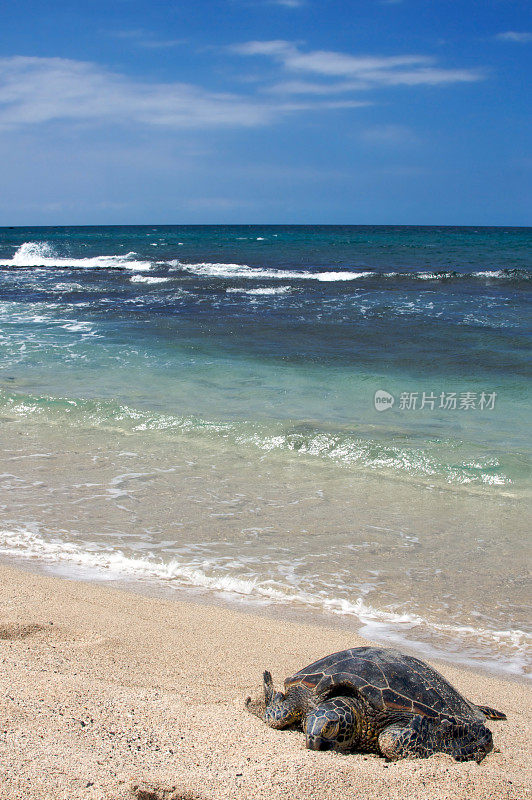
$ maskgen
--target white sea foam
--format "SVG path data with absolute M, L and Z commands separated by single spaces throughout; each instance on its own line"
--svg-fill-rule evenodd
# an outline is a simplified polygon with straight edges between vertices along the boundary
M 471 274 L 475 277 L 486 278 L 507 278 L 509 274 L 502 270 L 489 270 L 487 271 L 480 271 L 474 272 Z
M 88 332 L 92 330 L 92 326 L 90 322 L 73 321 L 66 324 L 61 325 L 62 328 L 73 332 Z
M 286 270 L 257 268 L 242 264 L 205 262 L 199 263 L 183 263 L 176 259 L 168 263 L 173 267 L 183 271 L 202 276 L 224 278 L 265 279 L 271 279 L 314 280 L 326 282 L 341 281 L 349 281 L 373 275 L 375 273 L 368 271 L 361 272 L 341 271 L 313 272 L 306 270 Z
M 485 279 L 505 279 L 505 280 L 517 278 L 524 279 L 529 279 L 531 274 L 522 269 L 510 270 L 501 269 L 499 270 L 483 270 L 471 272 L 464 272 L 453 269 L 430 272 L 425 271 L 413 272 L 397 272 L 397 271 L 382 273 L 380 277 L 389 278 L 397 278 L 428 281 L 438 281 L 461 280 L 474 278 Z
M 167 282 L 172 279 L 165 277 L 161 277 L 141 275 L 135 275 L 130 278 L 130 282 L 138 283 L 155 284 L 163 283 Z
M 117 548 L 96 550 L 93 543 L 85 549 L 73 542 L 62 540 L 58 535 L 44 539 L 36 524 L 0 531 L 0 554 L 7 557 L 37 560 L 58 567 L 67 563 L 98 579 L 139 579 L 172 582 L 186 587 L 243 597 L 259 603 L 307 606 L 317 611 L 356 617 L 365 627 L 365 633 L 405 641 L 417 641 L 416 637 L 428 630 L 438 634 L 445 634 L 476 647 L 479 642 L 492 647 L 501 645 L 513 652 L 506 658 L 485 659 L 485 663 L 507 672 L 524 675 L 527 661 L 526 657 L 530 644 L 530 636 L 524 631 L 517 629 L 499 630 L 463 625 L 433 622 L 413 613 L 376 609 L 365 600 L 363 589 L 360 596 L 353 600 L 300 591 L 296 586 L 256 577 L 228 573 L 226 568 L 217 568 L 211 559 L 207 568 L 175 558 L 165 562 L 153 556 L 127 555 Z
M 328 459 L 344 464 L 359 464 L 371 469 L 382 469 L 396 474 L 404 471 L 408 474 L 431 479 L 441 471 L 447 483 L 465 485 L 480 482 L 493 485 L 508 486 L 512 484 L 512 480 L 504 474 L 479 473 L 471 470 L 471 465 L 440 464 L 421 450 L 413 448 L 390 446 L 379 448 L 375 442 L 365 442 L 347 437 L 321 433 L 305 438 L 293 433 L 281 433 L 274 435 L 262 433 L 237 434 L 236 439 L 239 443 L 251 444 L 265 451 L 286 450 Z M 499 466 L 490 463 L 488 467 Z M 482 464 L 477 469 L 482 469 Z
M 325 282 L 340 281 L 349 281 L 361 278 L 373 276 L 375 273 L 368 271 L 359 272 L 355 273 L 347 271 L 339 271 L 337 272 L 322 272 L 311 276 L 316 278 L 317 280 Z
M 137 259 L 135 252 L 130 252 L 123 255 L 108 255 L 89 258 L 71 258 L 58 255 L 48 242 L 25 242 L 17 250 L 11 259 L 0 261 L 0 266 L 9 267 L 52 267 L 93 269 L 102 268 L 119 268 L 138 271 L 145 271 L 151 269 L 151 262 Z
M 56 291 L 61 293 L 68 292 L 78 291 L 83 289 L 82 285 L 78 283 L 58 283 L 52 288 Z
M 59 307 L 55 304 L 34 303 L 27 308 L 16 302 L 0 302 L 0 321 L 6 322 L 12 325 L 25 325 L 23 337 L 27 341 L 31 340 L 33 335 L 28 325 L 38 325 L 55 326 L 73 332 L 79 332 L 85 335 L 98 336 L 93 322 L 53 315 L 53 309 Z M 21 346 L 25 349 L 25 343 Z
M 292 291 L 292 287 L 288 286 L 279 287 L 247 289 L 243 287 L 235 288 L 227 288 L 226 293 L 239 293 L 249 295 L 277 295 L 286 294 Z

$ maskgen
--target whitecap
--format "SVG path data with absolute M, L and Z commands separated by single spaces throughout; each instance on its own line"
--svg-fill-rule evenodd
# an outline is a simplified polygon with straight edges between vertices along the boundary
M 474 272 L 471 274 L 475 277 L 484 278 L 504 278 L 509 276 L 504 270 L 488 270 L 486 271 L 480 271 Z
M 288 286 L 277 287 L 248 289 L 243 287 L 235 288 L 227 288 L 226 293 L 239 293 L 249 295 L 279 295 L 288 293 L 292 291 L 292 287 Z
M 341 271 L 337 272 L 323 272 L 311 276 L 320 281 L 348 281 L 360 278 L 372 276 L 374 273 L 370 271 L 365 271 L 356 273 L 345 271 Z
M 167 282 L 172 279 L 165 277 L 161 277 L 141 275 L 135 275 L 130 278 L 130 282 L 139 283 L 153 284 L 157 284 Z
M 90 323 L 86 322 L 77 321 L 73 321 L 63 325 L 61 325 L 62 328 L 73 332 L 88 332 L 92 330 L 92 326 Z
M 178 260 L 169 261 L 170 267 L 201 276 L 221 278 L 240 278 L 257 280 L 264 279 L 279 279 L 330 281 L 348 281 L 374 275 L 375 273 L 368 271 L 359 272 L 343 271 L 312 272 L 308 270 L 288 270 L 256 268 L 243 264 L 210 262 L 192 263 L 185 263 Z
M 0 266 L 9 267 L 48 267 L 93 269 L 102 268 L 117 268 L 140 271 L 145 271 L 151 269 L 151 262 L 143 260 L 138 260 L 136 252 L 130 252 L 123 255 L 105 255 L 88 258 L 72 258 L 57 255 L 52 246 L 47 242 L 25 242 L 17 250 L 11 259 L 0 261 Z

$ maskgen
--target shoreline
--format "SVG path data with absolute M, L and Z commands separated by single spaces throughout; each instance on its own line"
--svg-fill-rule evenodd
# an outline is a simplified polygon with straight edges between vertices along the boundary
M 262 670 L 268 667 L 280 687 L 285 676 L 329 652 L 366 643 L 364 639 L 350 631 L 202 604 L 151 597 L 119 588 L 47 576 L 0 564 L 0 650 L 2 654 L 0 707 L 0 800 L 67 800 L 175 799 L 187 797 L 199 800 L 290 798 L 319 800 L 327 798 L 413 798 L 417 800 L 463 798 L 519 800 L 530 796 L 526 754 L 532 743 L 528 721 L 532 707 L 525 681 L 436 663 L 436 667 L 472 701 L 497 707 L 508 714 L 508 722 L 490 722 L 495 748 L 479 766 L 474 762 L 460 764 L 441 753 L 429 759 L 386 763 L 382 758 L 365 754 L 342 755 L 306 751 L 301 733 L 272 730 L 244 711 L 244 698 L 259 693 Z
M 194 586 L 167 586 L 163 580 L 136 578 L 117 575 L 109 576 L 102 570 L 89 570 L 72 563 L 48 563 L 44 561 L 0 554 L 0 568 L 5 567 L 33 575 L 108 588 L 146 598 L 209 608 L 221 608 L 238 614 L 272 620 L 278 624 L 289 623 L 312 628 L 324 628 L 374 644 L 380 647 L 392 647 L 439 665 L 440 672 L 446 666 L 454 666 L 466 672 L 515 682 L 530 687 L 532 678 L 528 666 L 521 672 L 511 670 L 504 666 L 496 667 L 495 657 L 477 659 L 463 650 L 447 650 L 430 639 L 417 639 L 389 623 L 380 623 L 374 620 L 364 622 L 362 618 L 351 614 L 335 614 L 308 607 L 277 603 L 261 602 L 258 597 L 242 596 L 236 593 L 218 591 Z
M 256 448 L 197 433 L 175 436 L 144 428 L 145 418 L 118 425 L 116 430 L 78 410 L 77 402 L 64 398 L 51 406 L 52 423 L 30 404 L 20 418 L 12 418 L 13 409 L 4 409 L 11 422 L 5 425 L 7 444 L 2 483 L 11 501 L 2 511 L 2 555 L 30 560 L 29 569 L 92 580 L 113 578 L 130 589 L 134 581 L 145 594 L 165 593 L 196 601 L 226 602 L 230 607 L 271 605 L 271 615 L 306 621 L 310 615 L 326 626 L 357 631 L 362 635 L 422 653 L 423 657 L 450 661 L 505 674 L 527 674 L 526 648 L 529 641 L 525 575 L 517 555 L 527 534 L 525 503 L 501 498 L 497 487 L 483 498 L 463 491 L 446 491 L 346 469 L 307 454 L 267 451 L 258 456 Z M 501 530 L 506 532 L 501 549 Z

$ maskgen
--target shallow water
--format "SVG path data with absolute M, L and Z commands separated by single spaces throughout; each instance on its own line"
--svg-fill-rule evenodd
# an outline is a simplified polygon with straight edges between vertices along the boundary
M 350 620 L 364 632 L 524 675 L 530 639 L 527 572 L 529 469 L 527 371 L 530 230 L 518 229 L 241 227 L 22 229 L 0 231 L 0 412 L 3 444 L 0 555 L 98 579 L 134 580 L 145 586 L 164 585 L 169 593 L 193 592 L 222 599 Z M 393 406 L 382 412 L 374 404 L 379 389 L 394 396 Z

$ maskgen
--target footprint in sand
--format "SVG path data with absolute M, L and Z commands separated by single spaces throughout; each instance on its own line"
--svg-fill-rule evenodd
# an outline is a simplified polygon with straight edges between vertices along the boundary
M 189 790 L 178 789 L 177 787 L 168 785 L 160 785 L 150 782 L 135 783 L 131 787 L 131 791 L 132 797 L 136 800 L 207 800 L 207 798 Z
M 89 648 L 93 650 L 97 648 L 107 648 L 119 645 L 121 640 L 116 637 L 96 636 L 71 630 L 52 622 L 44 623 L 17 623 L 13 622 L 5 623 L 0 623 L 0 640 L 15 642 L 30 638 L 34 638 L 41 641 L 46 641 L 52 638 L 60 641 L 73 648 Z
M 0 640 L 21 640 L 37 634 L 48 629 L 50 627 L 48 626 L 36 623 L 25 624 L 19 623 L 5 623 L 0 625 Z

